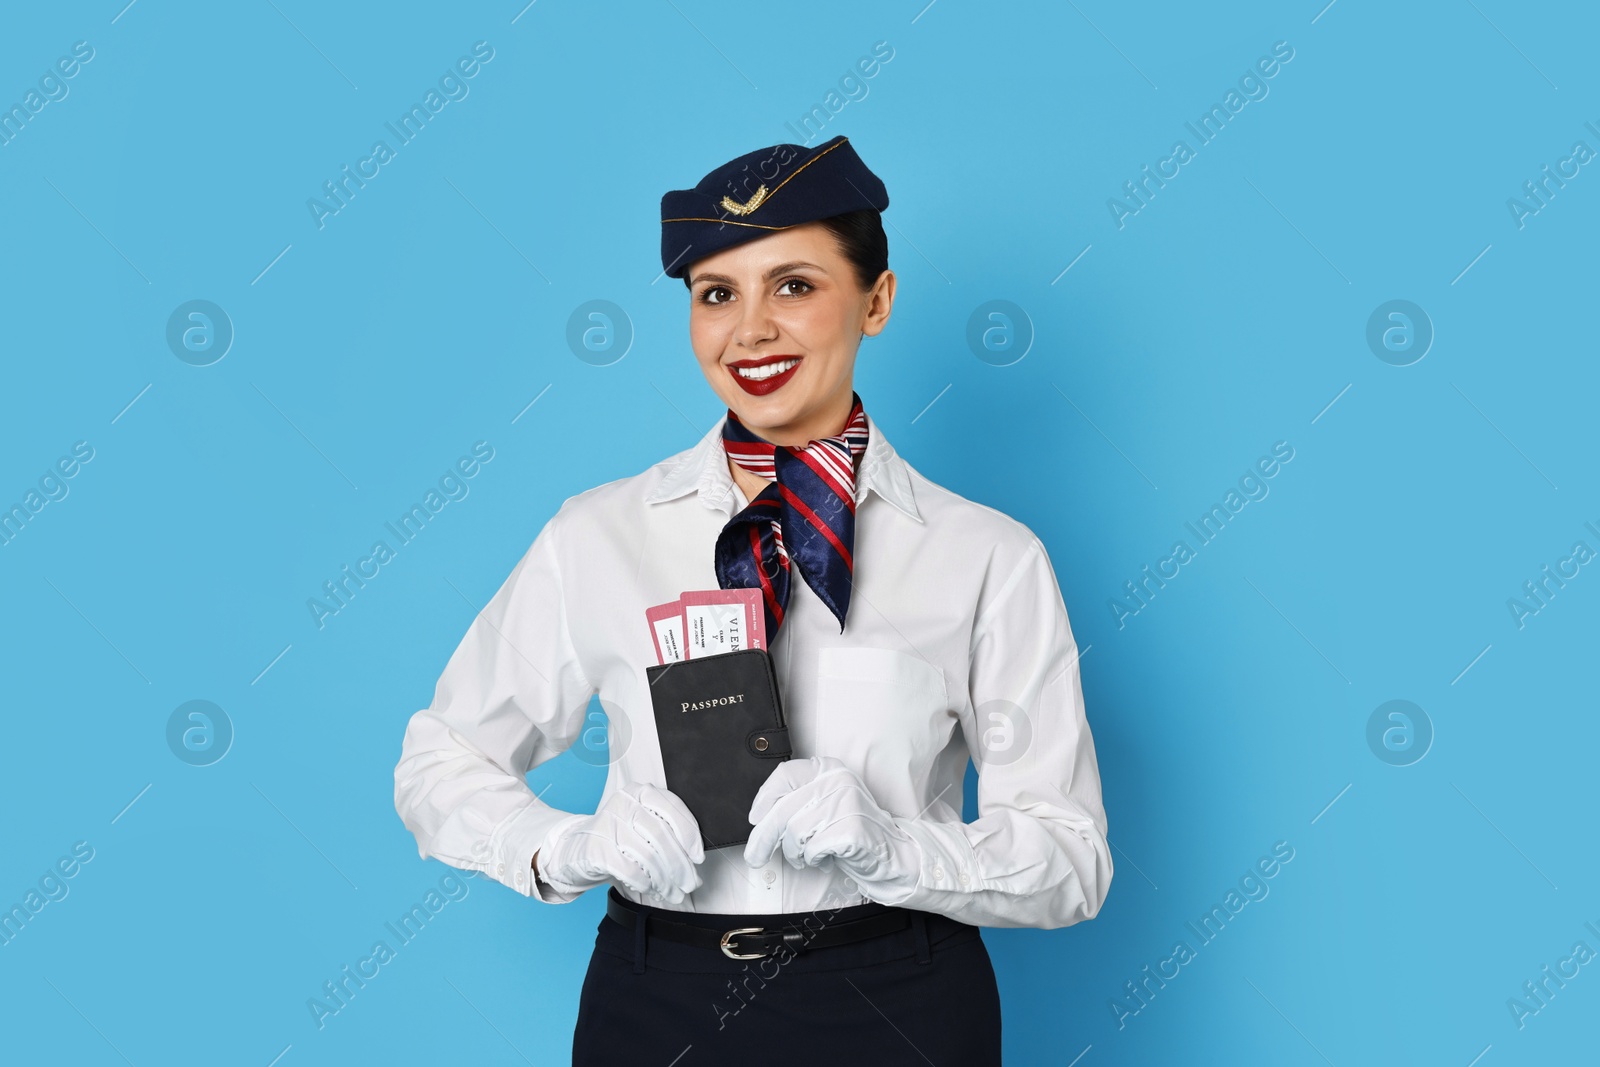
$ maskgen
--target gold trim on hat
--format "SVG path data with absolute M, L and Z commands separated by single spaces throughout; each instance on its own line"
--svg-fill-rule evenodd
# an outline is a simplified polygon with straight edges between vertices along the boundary
M 790 181 L 813 163 L 837 148 L 848 143 L 848 137 L 842 137 L 838 142 L 809 159 L 781 182 L 769 193 L 764 193 L 764 185 L 758 188 L 756 193 L 746 205 L 740 205 L 725 196 L 721 205 L 734 214 L 745 214 L 754 210 L 762 203 L 774 196 Z M 695 221 L 708 222 L 724 222 L 731 225 L 738 225 L 769 229 L 784 229 L 790 227 L 768 227 L 747 223 L 738 223 L 725 219 L 685 218 L 662 219 L 662 223 Z
M 812 164 L 837 148 L 849 142 L 847 138 L 842 138 L 839 142 L 833 145 L 809 159 L 781 182 L 769 195 L 776 195 L 786 184 Z
M 734 221 L 725 218 L 689 217 L 664 219 L 662 223 L 675 222 L 696 222 L 719 223 L 727 225 L 768 230 L 779 230 L 793 228 L 789 226 L 772 226 Z
M 721 206 L 735 215 L 745 215 L 752 212 L 762 204 L 769 194 L 767 187 L 762 183 L 750 199 L 742 204 L 734 200 L 729 196 L 724 196 L 721 201 Z

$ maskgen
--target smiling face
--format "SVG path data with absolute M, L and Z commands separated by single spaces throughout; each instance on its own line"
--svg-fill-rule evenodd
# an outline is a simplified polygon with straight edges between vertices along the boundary
M 772 443 L 795 447 L 841 432 L 850 410 L 855 359 L 862 335 L 876 336 L 888 321 L 895 291 L 894 273 L 886 271 L 865 291 L 834 235 L 819 223 L 807 223 L 738 245 L 693 263 L 688 273 L 691 300 L 690 331 L 692 347 L 712 389 L 750 430 Z

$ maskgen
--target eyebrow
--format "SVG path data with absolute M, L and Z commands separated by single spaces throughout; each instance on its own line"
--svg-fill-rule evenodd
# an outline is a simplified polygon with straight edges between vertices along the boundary
M 819 266 L 805 261 L 793 261 L 778 265 L 765 272 L 764 279 L 769 280 L 781 275 L 804 269 L 809 269 L 826 274 L 825 270 Z M 697 284 L 704 281 L 712 281 L 730 284 L 734 284 L 734 279 L 724 275 L 709 273 L 703 273 L 695 276 L 691 284 Z

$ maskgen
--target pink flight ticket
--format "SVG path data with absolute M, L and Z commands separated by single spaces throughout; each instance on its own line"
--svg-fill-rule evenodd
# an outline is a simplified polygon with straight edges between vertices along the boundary
M 646 615 L 659 663 L 678 662 L 684 660 L 684 631 L 682 606 L 677 600 L 648 608 Z
M 719 589 L 683 592 L 678 600 L 648 608 L 646 614 L 659 663 L 674 662 L 746 649 L 766 647 L 765 622 L 760 591 L 755 589 Z
M 749 588 L 683 592 L 680 597 L 684 616 L 685 658 L 691 659 L 751 648 L 765 648 L 765 623 L 760 590 Z

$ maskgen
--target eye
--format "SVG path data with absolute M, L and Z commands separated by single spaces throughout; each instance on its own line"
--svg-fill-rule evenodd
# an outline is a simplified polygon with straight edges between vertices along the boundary
M 718 305 L 725 302 L 730 295 L 725 286 L 711 285 L 700 292 L 698 299 L 700 303 L 710 305 Z M 714 294 L 723 294 L 715 299 Z
M 780 285 L 779 290 L 780 294 L 784 293 L 784 290 L 791 286 L 797 286 L 801 287 L 800 291 L 788 294 L 789 295 L 803 295 L 815 288 L 812 284 L 800 278 L 796 277 L 784 280 Z

